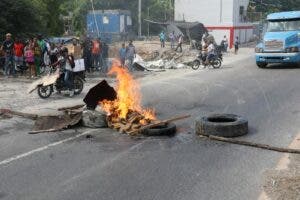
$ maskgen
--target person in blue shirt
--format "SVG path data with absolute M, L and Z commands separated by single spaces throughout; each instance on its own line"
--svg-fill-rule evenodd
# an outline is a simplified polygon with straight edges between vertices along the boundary
M 125 66 L 126 54 L 125 42 L 124 44 L 123 42 L 122 46 L 119 51 L 119 56 L 121 63 L 122 66 Z
M 160 40 L 161 44 L 161 47 L 164 48 L 165 46 L 165 42 L 166 36 L 163 30 L 159 35 Z

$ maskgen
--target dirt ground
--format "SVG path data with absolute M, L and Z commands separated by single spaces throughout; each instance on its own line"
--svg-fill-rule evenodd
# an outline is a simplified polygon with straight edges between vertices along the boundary
M 261 196 L 260 200 L 299 200 L 300 198 L 300 155 L 294 154 L 284 154 L 284 156 L 280 159 L 276 169 L 268 170 L 264 173 L 264 181 L 263 186 L 264 194 Z M 289 147 L 295 149 L 300 149 L 300 133 L 294 140 Z

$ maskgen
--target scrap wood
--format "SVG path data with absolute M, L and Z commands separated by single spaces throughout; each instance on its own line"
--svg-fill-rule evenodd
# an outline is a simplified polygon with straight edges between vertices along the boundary
M 81 108 L 85 106 L 85 104 L 80 104 L 78 105 L 66 107 L 62 107 L 57 109 L 59 111 L 71 110 L 75 110 Z
M 60 76 L 59 69 L 57 69 L 54 73 L 50 74 L 48 74 L 33 82 L 29 87 L 27 91 L 30 94 L 31 93 L 41 85 L 44 86 L 48 86 L 54 84 L 59 77 Z
M 35 123 L 33 130 L 29 132 L 29 134 L 33 134 L 45 132 L 51 132 L 58 131 L 62 130 L 71 126 L 73 126 L 79 123 L 82 117 L 82 113 L 77 113 L 72 115 L 64 114 L 66 115 L 52 116 L 42 116 L 38 117 Z
M 191 117 L 191 115 L 182 115 L 184 116 L 180 116 L 172 118 L 166 120 L 160 121 L 156 123 L 151 124 L 144 126 L 143 126 L 140 128 L 132 131 L 127 134 L 132 135 L 134 135 L 146 129 L 148 129 L 163 125 L 167 124 L 168 123 L 184 119 Z
M 0 113 L 1 115 L 5 115 L 9 114 L 10 115 L 14 115 L 26 118 L 32 119 L 34 120 L 38 118 L 38 115 L 34 114 L 19 112 L 20 111 L 15 111 L 8 109 L 0 109 Z
M 199 135 L 202 137 L 209 138 L 207 139 L 218 141 L 229 143 L 246 146 L 263 149 L 273 151 L 284 153 L 300 154 L 300 149 L 283 148 L 279 147 L 271 146 L 270 145 L 257 143 L 245 141 L 233 139 L 234 138 L 227 138 L 218 136 L 210 135 Z

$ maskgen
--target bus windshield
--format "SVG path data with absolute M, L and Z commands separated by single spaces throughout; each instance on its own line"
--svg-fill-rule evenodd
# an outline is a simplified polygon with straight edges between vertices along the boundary
M 267 31 L 270 32 L 276 32 L 293 31 L 300 30 L 300 19 L 296 19 L 294 20 L 284 20 L 268 21 Z

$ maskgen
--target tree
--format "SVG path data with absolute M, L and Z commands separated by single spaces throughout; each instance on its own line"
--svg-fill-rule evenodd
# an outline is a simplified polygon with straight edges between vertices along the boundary
M 30 0 L 17 0 L 13 1 L 9 0 L 1 0 L 0 3 L 1 10 L 0 27 L 0 33 L 2 37 L 3 37 L 5 33 L 9 32 L 16 36 L 22 37 L 30 35 L 30 34 L 38 31 L 41 24 L 39 20 L 39 16 L 36 13 L 38 12 L 35 8 Z

